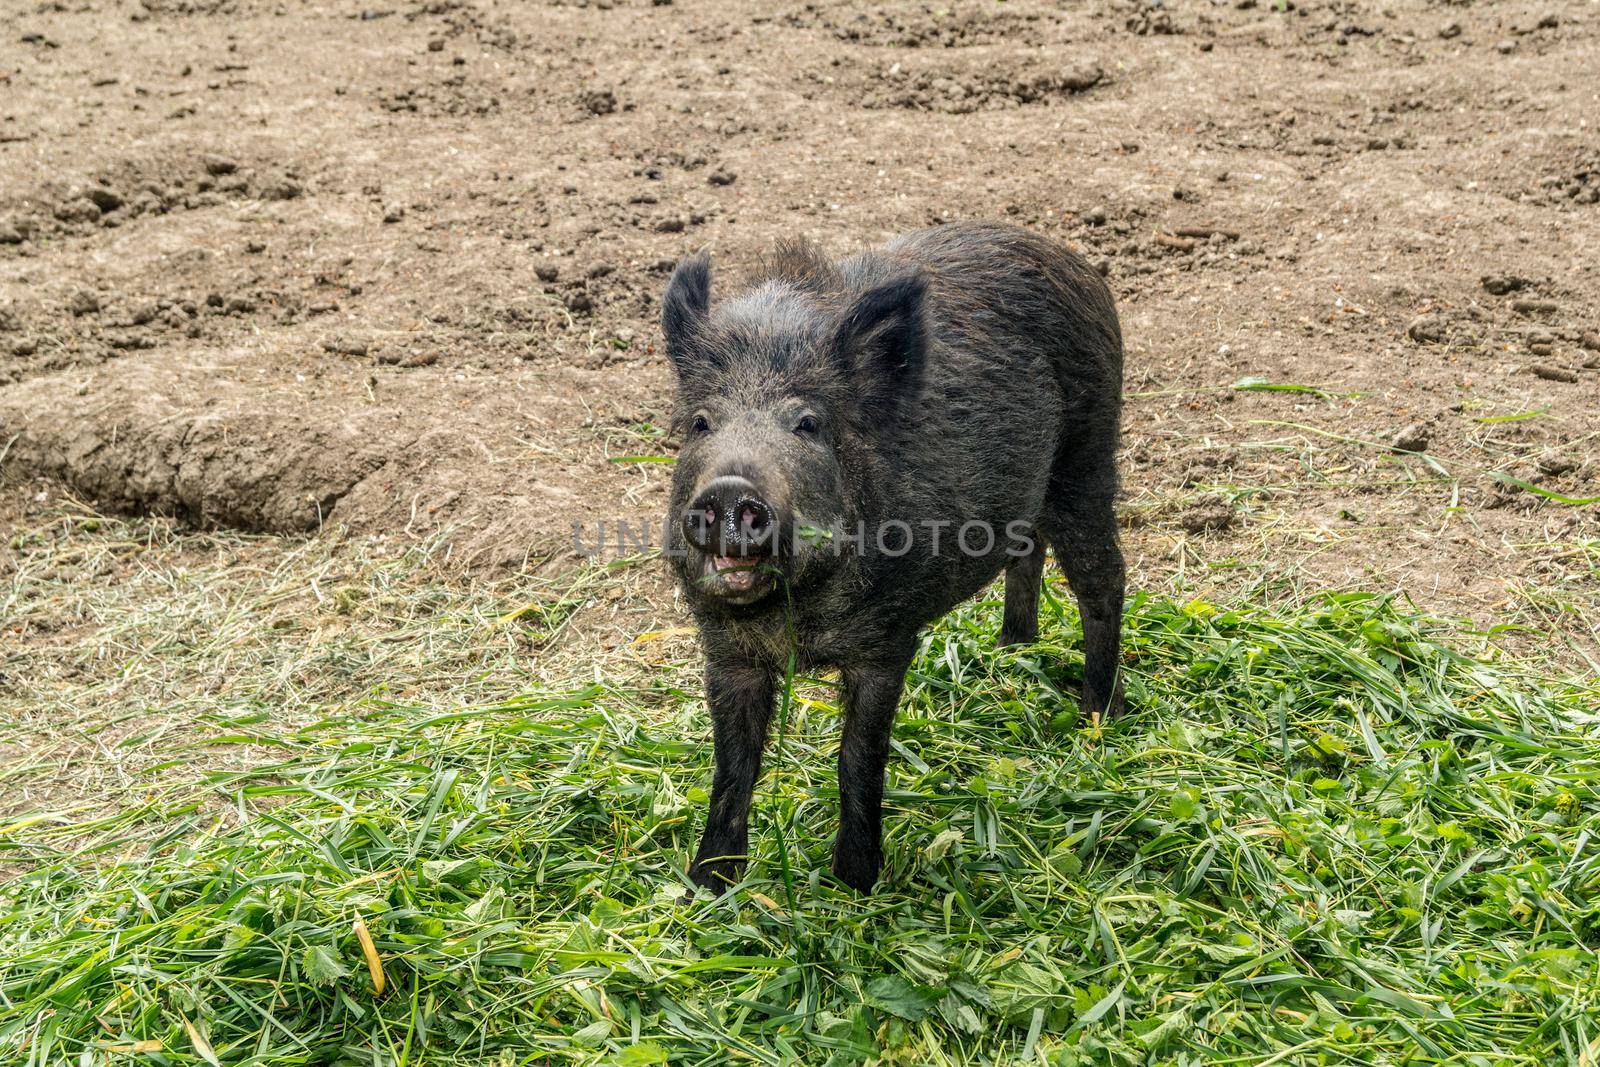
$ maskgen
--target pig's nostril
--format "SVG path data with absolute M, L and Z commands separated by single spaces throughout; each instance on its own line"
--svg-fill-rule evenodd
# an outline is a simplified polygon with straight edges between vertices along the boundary
M 749 480 L 736 476 L 721 476 L 708 484 L 684 513 L 683 530 L 689 543 L 700 549 L 717 555 L 745 557 L 776 553 L 774 537 L 779 527 L 777 513 Z

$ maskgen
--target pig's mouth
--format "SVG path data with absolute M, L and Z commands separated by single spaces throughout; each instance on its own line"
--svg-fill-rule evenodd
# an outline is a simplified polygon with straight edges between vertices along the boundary
M 697 583 L 699 589 L 727 603 L 743 605 L 752 603 L 764 597 L 777 584 L 771 557 L 740 557 L 703 554 L 702 573 Z

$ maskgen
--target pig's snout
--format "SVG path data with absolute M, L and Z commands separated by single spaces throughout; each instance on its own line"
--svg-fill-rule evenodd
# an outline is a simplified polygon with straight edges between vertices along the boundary
M 683 531 L 688 542 L 700 550 L 716 557 L 746 558 L 768 556 L 776 553 L 779 527 L 777 512 L 749 480 L 738 476 L 721 476 L 709 483 L 688 507 L 683 518 Z

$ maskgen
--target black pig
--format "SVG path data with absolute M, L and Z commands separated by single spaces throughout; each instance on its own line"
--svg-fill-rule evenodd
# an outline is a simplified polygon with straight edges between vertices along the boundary
M 851 888 L 870 890 L 881 868 L 881 797 L 892 722 L 920 629 L 1006 571 L 1002 645 L 1034 640 L 1046 543 L 1053 547 L 1082 609 L 1085 655 L 1084 712 L 1114 716 L 1123 709 L 1118 667 L 1124 572 L 1113 511 L 1121 397 L 1121 331 L 1108 287 L 1083 258 L 1027 230 L 998 224 L 960 224 L 911 233 L 880 249 L 831 263 L 806 243 L 784 244 L 749 285 L 711 309 L 709 259 L 702 253 L 681 263 L 670 280 L 661 309 L 667 351 L 678 377 L 674 430 L 681 440 L 667 525 L 669 557 L 700 628 L 715 746 L 715 774 L 707 824 L 690 872 L 696 883 L 720 891 L 739 878 L 747 852 L 747 817 L 792 632 L 799 669 L 838 668 L 845 724 L 838 760 L 841 816 L 831 869 Z

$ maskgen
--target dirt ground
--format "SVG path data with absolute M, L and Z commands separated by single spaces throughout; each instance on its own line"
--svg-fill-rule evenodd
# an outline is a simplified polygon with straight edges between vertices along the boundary
M 195 0 L 27 2 L 0 9 L 0 446 L 7 525 L 20 533 L 53 528 L 67 493 L 107 512 L 171 515 L 186 529 L 300 534 L 338 527 L 379 553 L 423 541 L 470 574 L 543 574 L 572 564 L 571 524 L 657 514 L 671 466 L 631 460 L 670 452 L 660 431 L 671 378 L 657 346 L 656 298 L 675 259 L 709 245 L 726 280 L 781 236 L 802 234 L 841 254 L 944 219 L 1007 218 L 1073 244 L 1103 268 L 1119 300 L 1128 345 L 1125 538 L 1138 581 L 1185 575 L 1195 595 L 1263 587 L 1400 589 L 1427 610 L 1551 630 L 1577 650 L 1596 650 L 1598 507 L 1560 501 L 1600 496 L 1600 8 L 1593 4 L 1319 0 L 1053 5 L 1029 1 L 877 4 L 599 0 L 574 3 Z M 85 624 L 13 607 L 11 668 Z M 627 591 L 670 622 L 670 596 L 659 576 L 642 572 Z M 7 550 L 14 575 L 51 539 L 17 535 Z M 252 552 L 304 551 L 294 539 L 250 542 Z

